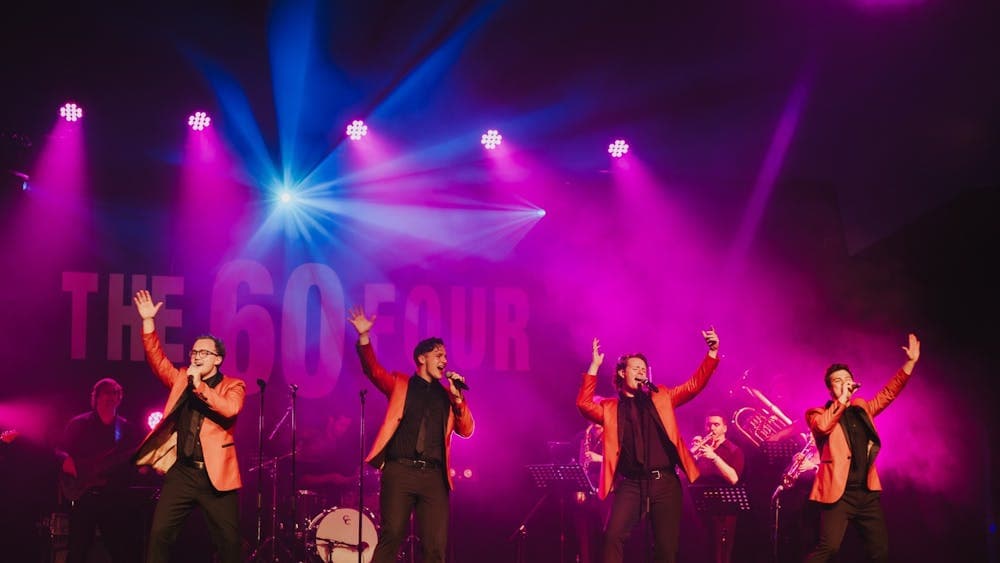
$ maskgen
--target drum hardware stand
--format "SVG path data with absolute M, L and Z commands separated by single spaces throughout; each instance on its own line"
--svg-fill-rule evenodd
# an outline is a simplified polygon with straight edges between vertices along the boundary
M 262 475 L 261 471 L 263 459 L 263 433 L 264 411 L 264 394 L 266 383 L 263 379 L 256 379 L 260 390 L 260 401 L 258 421 L 258 451 L 257 466 L 258 476 Z M 258 477 L 257 489 L 256 520 L 256 535 L 255 552 L 260 549 L 262 540 L 263 502 L 262 491 L 263 481 Z
M 248 561 L 255 562 L 267 562 L 278 563 L 282 561 L 282 554 L 285 560 L 290 560 L 291 553 L 284 544 L 279 534 L 277 522 L 277 462 L 282 458 L 278 456 L 265 463 L 258 463 L 259 468 L 266 468 L 272 483 L 271 529 L 269 537 L 260 542 L 256 550 L 248 556 Z M 263 473 L 259 473 L 258 482 L 263 479 Z M 270 557 L 265 555 L 269 552 Z
M 293 534 L 293 538 L 298 538 L 303 537 L 304 530 L 300 530 L 300 523 L 297 519 L 297 504 L 298 500 L 296 476 L 296 403 L 298 385 L 290 383 L 289 388 L 291 393 L 289 411 L 291 415 L 290 427 L 291 431 L 291 510 L 290 518 L 291 522 L 289 529 Z
M 404 541 L 404 545 L 406 545 L 406 551 L 408 552 L 408 556 L 403 559 L 407 560 L 410 563 L 416 563 L 416 543 L 418 539 L 415 532 L 415 518 L 413 513 L 411 511 L 410 520 L 410 527 L 408 536 Z
M 358 555 L 357 559 L 358 563 L 362 563 L 363 550 L 360 546 L 364 545 L 363 536 L 363 530 L 365 465 L 364 454 L 365 401 L 367 390 L 362 388 L 359 393 L 360 406 L 359 431 L 359 460 L 358 509 L 358 541 L 356 546 Z
M 291 403 L 284 415 L 272 431 L 268 439 L 273 439 L 286 420 L 290 417 L 291 421 L 291 437 L 292 449 L 290 453 L 284 456 L 278 456 L 265 463 L 259 457 L 257 467 L 250 470 L 261 469 L 266 465 L 272 482 L 271 536 L 262 542 L 259 539 L 257 549 L 248 557 L 248 561 L 257 562 L 269 561 L 273 563 L 279 563 L 284 560 L 291 561 L 295 552 L 284 544 L 291 543 L 294 549 L 294 541 L 288 542 L 281 537 L 289 532 L 294 535 L 298 530 L 300 525 L 295 519 L 297 509 L 296 505 L 295 460 L 295 404 L 297 385 L 289 385 L 291 393 Z M 291 517 L 292 525 L 286 529 L 283 525 L 279 534 L 278 517 L 277 465 L 279 460 L 291 456 L 292 496 Z M 270 559 L 264 559 L 265 547 L 270 547 Z M 262 472 L 258 477 L 258 490 L 260 490 L 263 476 Z

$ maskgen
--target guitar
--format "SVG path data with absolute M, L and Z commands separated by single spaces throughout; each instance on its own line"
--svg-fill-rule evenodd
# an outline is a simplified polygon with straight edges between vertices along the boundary
M 60 490 L 65 497 L 71 501 L 77 501 L 89 488 L 107 485 L 110 472 L 118 466 L 127 462 L 134 453 L 132 449 L 121 449 L 116 447 L 94 456 L 78 458 L 73 457 L 77 472 L 76 478 L 64 472 L 60 472 L 59 479 Z

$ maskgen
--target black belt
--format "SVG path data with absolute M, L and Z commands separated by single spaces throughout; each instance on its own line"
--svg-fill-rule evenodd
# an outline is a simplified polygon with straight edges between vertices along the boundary
M 632 473 L 623 474 L 623 478 L 634 480 L 659 480 L 673 473 L 672 469 L 652 469 L 654 470 L 649 470 Z
M 196 460 L 189 458 L 178 458 L 178 462 L 188 467 L 201 470 L 205 468 L 205 462 Z
M 397 458 L 391 461 L 397 462 L 405 466 L 421 469 L 425 469 L 429 468 L 436 469 L 441 467 L 441 463 L 435 460 L 429 460 L 419 459 L 417 460 L 405 458 Z

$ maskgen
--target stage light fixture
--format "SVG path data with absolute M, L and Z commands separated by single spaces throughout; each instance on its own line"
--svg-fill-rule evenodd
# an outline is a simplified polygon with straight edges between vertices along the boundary
M 283 190 L 278 197 L 283 204 L 287 204 L 293 201 L 294 198 L 292 192 L 287 190 Z
M 481 136 L 481 143 L 487 150 L 493 150 L 502 143 L 502 137 L 497 130 L 491 129 Z
M 74 103 L 70 102 L 63 105 L 59 110 L 60 116 L 68 122 L 75 122 L 82 118 L 83 113 L 81 107 Z
M 211 119 L 206 112 L 198 111 L 188 117 L 188 124 L 192 130 L 201 131 L 211 125 Z
M 368 129 L 367 125 L 361 120 L 354 120 L 346 129 L 346 134 L 351 140 L 356 141 L 367 135 Z
M 154 411 L 147 416 L 146 422 L 149 429 L 151 430 L 155 428 L 163 418 L 163 411 Z
M 624 154 L 628 153 L 629 147 L 625 140 L 619 139 L 609 145 L 608 150 L 612 157 L 617 158 L 621 158 Z

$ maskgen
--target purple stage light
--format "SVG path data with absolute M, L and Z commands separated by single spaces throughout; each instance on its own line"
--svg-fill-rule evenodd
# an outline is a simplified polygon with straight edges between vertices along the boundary
M 71 102 L 63 105 L 59 111 L 61 117 L 69 122 L 75 122 L 82 118 L 82 108 L 76 104 Z
M 188 117 L 188 124 L 194 131 L 201 131 L 211 125 L 211 118 L 204 112 L 198 111 Z
M 612 157 L 616 158 L 620 158 L 629 151 L 629 145 L 623 139 L 618 139 L 608 146 L 608 151 Z
M 367 125 L 361 120 L 354 120 L 346 129 L 346 133 L 351 140 L 356 141 L 367 135 L 368 129 Z
M 502 137 L 497 130 L 491 129 L 481 136 L 481 143 L 487 150 L 492 150 L 502 143 Z

